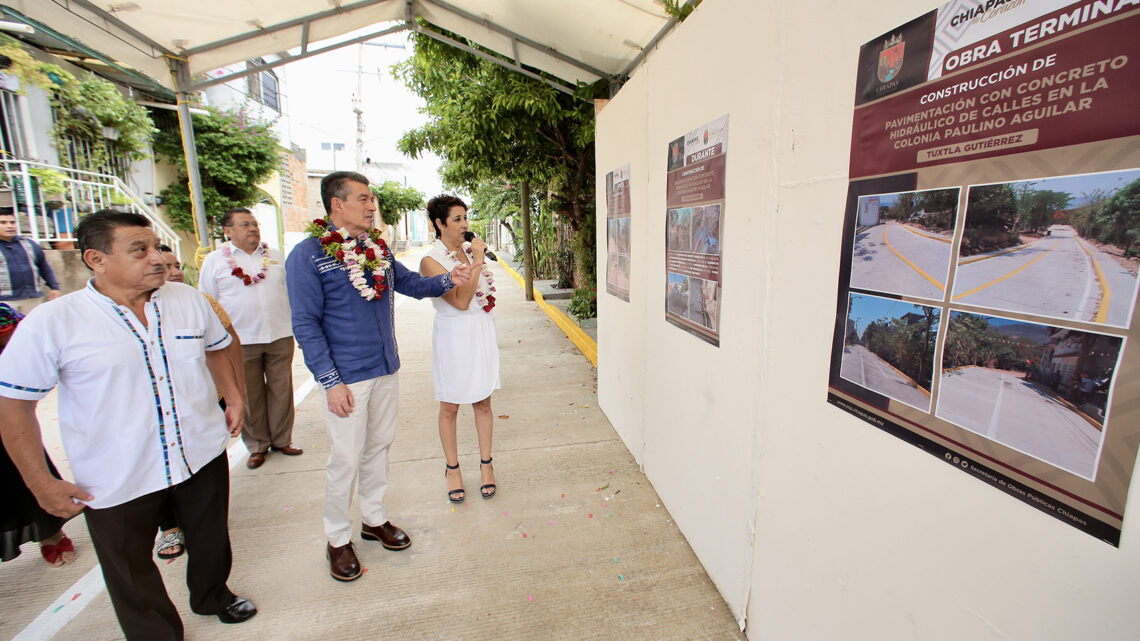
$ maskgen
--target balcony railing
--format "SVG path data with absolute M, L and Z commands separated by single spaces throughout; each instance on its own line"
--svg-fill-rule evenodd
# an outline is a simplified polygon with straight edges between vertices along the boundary
M 117 176 L 73 169 L 33 161 L 13 159 L 0 159 L 3 180 L 0 184 L 0 210 L 16 212 L 18 233 L 35 241 L 65 242 L 74 239 L 74 230 L 81 216 L 99 210 L 112 207 L 141 214 L 150 221 L 161 242 L 171 247 L 179 256 L 181 239 L 154 211 Z M 44 194 L 32 169 L 53 170 L 64 175 L 64 194 Z

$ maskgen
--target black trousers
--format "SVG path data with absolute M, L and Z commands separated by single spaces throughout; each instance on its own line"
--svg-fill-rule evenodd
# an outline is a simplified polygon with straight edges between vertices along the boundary
M 228 532 L 229 469 L 224 452 L 182 483 L 109 508 L 84 510 L 89 531 L 119 623 L 128 641 L 183 641 L 183 626 L 176 608 L 170 599 L 152 555 L 154 536 L 165 504 L 169 503 L 179 524 L 186 534 L 187 580 L 192 612 L 205 615 L 216 614 L 224 610 L 233 596 L 226 585 L 232 565 L 232 554 Z

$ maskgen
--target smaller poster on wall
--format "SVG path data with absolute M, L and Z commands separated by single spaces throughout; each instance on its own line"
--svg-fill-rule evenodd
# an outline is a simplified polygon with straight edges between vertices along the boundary
M 625 301 L 629 302 L 630 248 L 631 202 L 630 193 L 630 166 L 628 163 L 620 168 L 606 174 L 607 231 L 607 249 L 606 292 Z
M 667 151 L 665 250 L 666 260 L 666 320 L 713 345 L 719 346 L 719 311 L 721 295 L 721 243 L 725 205 L 725 174 L 729 118 L 727 114 L 670 142 Z

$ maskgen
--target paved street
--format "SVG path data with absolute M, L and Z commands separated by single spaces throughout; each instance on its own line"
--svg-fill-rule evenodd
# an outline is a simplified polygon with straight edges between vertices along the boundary
M 1118 326 L 1127 326 L 1136 289 L 1136 277 L 1118 265 L 1111 257 L 1081 240 L 1070 225 L 1053 225 L 1050 235 L 1032 243 L 1023 249 L 981 260 L 970 261 L 959 265 L 955 278 L 953 300 L 963 303 L 1065 319 L 1105 323 Z M 1099 273 L 1093 263 L 1094 258 L 1100 269 Z
M 866 388 L 922 410 L 928 412 L 930 400 L 915 384 L 889 365 L 882 359 L 861 345 L 845 346 L 841 369 L 842 377 Z
M 938 417 L 1056 466 L 1092 479 L 1102 433 L 1080 415 L 1033 383 L 1025 380 L 1022 373 L 977 367 L 970 367 L 942 373 L 936 413 Z
M 943 299 L 943 292 L 951 258 L 951 244 L 919 233 L 906 226 L 892 221 L 877 225 L 857 235 L 853 256 L 851 278 L 852 287 L 939 300 Z
M 399 425 L 392 452 L 389 492 L 384 497 L 395 523 L 406 529 L 415 542 L 406 551 L 392 552 L 353 536 L 366 573 L 354 583 L 342 584 L 328 576 L 322 515 L 328 443 L 323 424 L 323 395 L 312 387 L 298 355 L 294 367 L 297 407 L 294 441 L 306 450 L 302 457 L 269 456 L 261 469 L 246 469 L 244 446 L 236 438 L 231 449 L 230 533 L 235 555 L 230 587 L 257 603 L 259 614 L 249 622 L 232 626 L 189 612 L 185 573 L 188 556 L 158 565 L 186 626 L 186 638 L 196 641 L 535 640 L 623 639 L 652 641 L 741 640 L 745 637 L 672 517 L 596 403 L 596 370 L 536 304 L 525 302 L 520 288 L 500 265 L 491 264 L 500 298 L 496 309 L 503 387 L 494 393 L 494 460 L 499 488 L 493 500 L 478 499 L 479 460 L 470 406 L 460 408 L 460 462 L 469 499 L 459 506 L 448 503 L 437 424 L 438 404 L 432 398 L 431 338 L 432 302 L 397 297 L 397 332 L 401 357 Z M 64 525 L 80 556 L 71 566 L 49 570 L 32 543 L 18 559 L 0 565 L 0 640 L 111 641 L 122 639 L 82 517 Z M 39 415 L 51 432 L 53 407 L 41 405 Z M 67 469 L 56 436 L 47 449 Z M 404 258 L 405 265 L 418 266 L 420 254 Z

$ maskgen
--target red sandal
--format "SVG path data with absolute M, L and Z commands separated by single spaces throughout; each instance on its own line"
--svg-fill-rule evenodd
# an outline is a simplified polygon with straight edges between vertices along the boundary
M 74 545 L 70 538 L 65 533 L 56 544 L 41 544 L 40 548 L 43 556 L 46 562 L 53 567 L 62 567 L 71 561 L 61 561 L 62 553 L 67 552 L 74 552 Z

